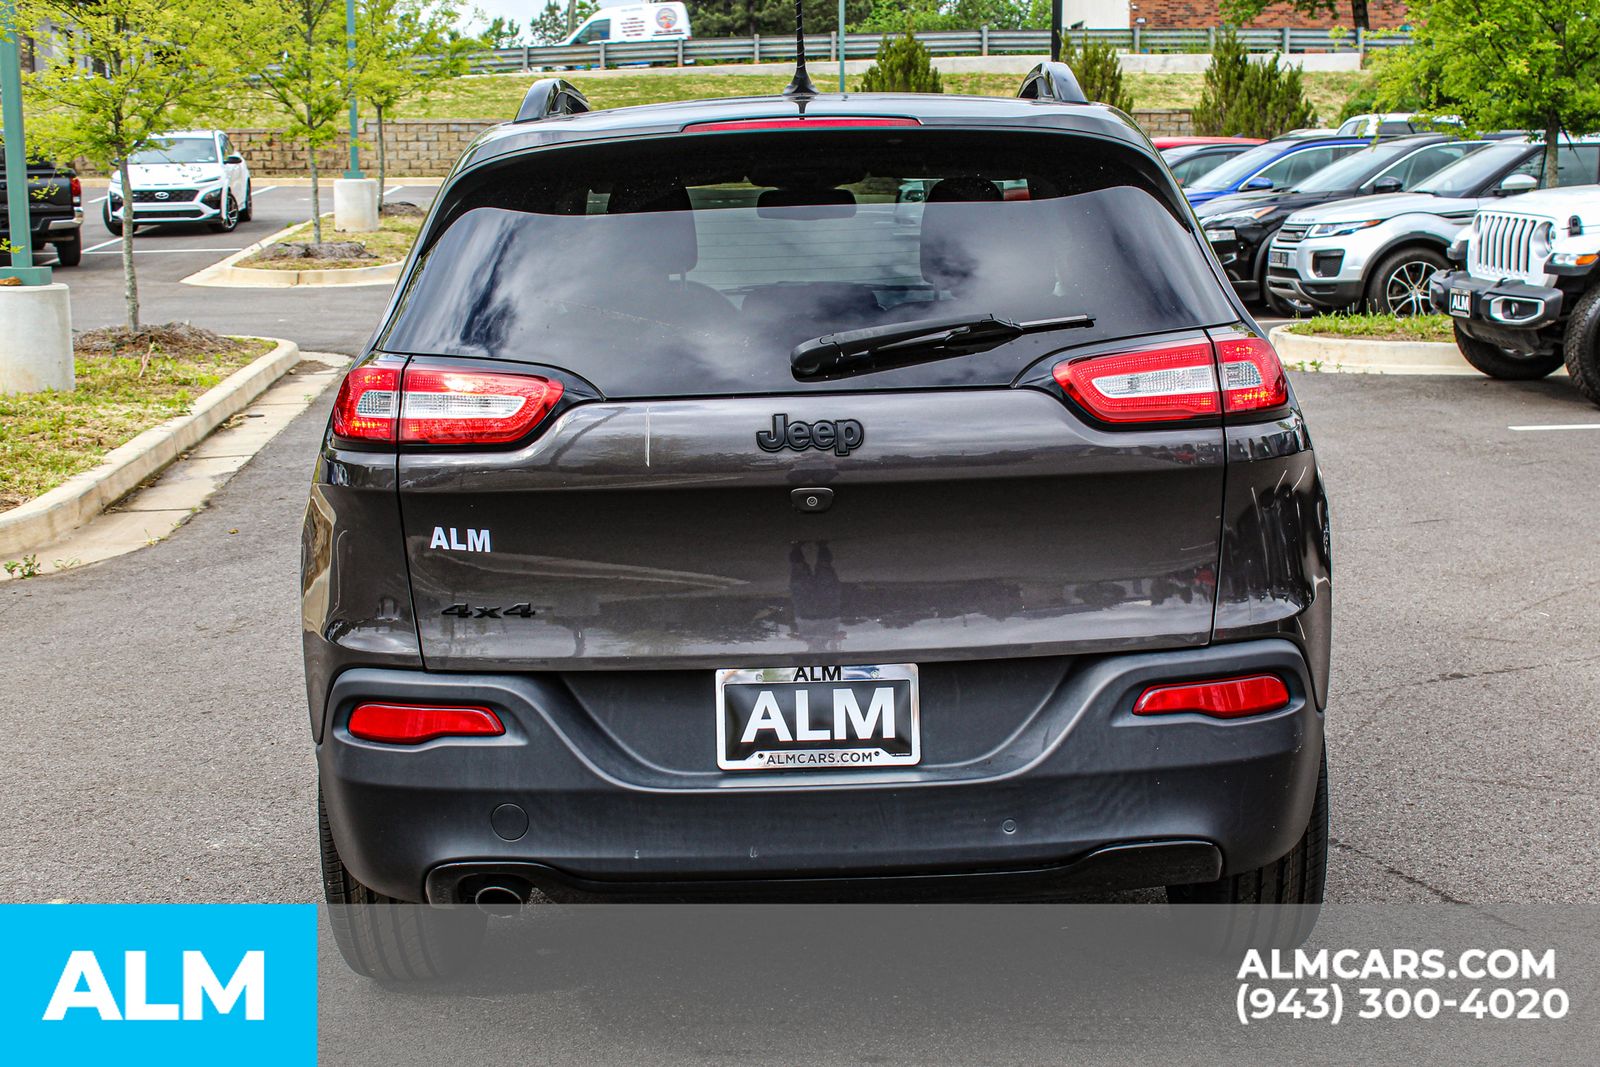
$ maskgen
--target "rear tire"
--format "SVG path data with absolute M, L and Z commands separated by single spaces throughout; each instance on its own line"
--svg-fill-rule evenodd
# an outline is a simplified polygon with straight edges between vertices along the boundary
M 1600 406 L 1600 286 L 1596 286 L 1583 295 L 1576 304 L 1567 325 L 1563 341 L 1563 355 L 1565 364 L 1574 385 L 1582 396 Z
M 106 228 L 111 235 L 117 237 L 122 236 L 123 228 L 122 222 L 112 214 L 111 210 L 108 205 L 103 211 L 103 222 Z
M 240 210 L 238 217 L 238 222 L 250 222 L 253 218 L 253 193 L 251 185 L 249 181 L 247 181 L 243 206 Z
M 1374 313 L 1404 317 L 1432 313 L 1428 290 L 1432 276 L 1449 265 L 1442 253 L 1426 247 L 1412 247 L 1394 252 L 1379 262 L 1368 285 L 1367 302 Z
M 322 794 L 318 792 L 318 822 L 324 891 L 329 907 L 330 924 L 338 950 L 353 971 L 383 983 L 400 985 L 443 980 L 460 972 L 472 959 L 483 940 L 488 917 L 469 906 L 431 907 L 382 895 L 359 883 L 343 864 L 332 835 Z
M 68 241 L 59 241 L 54 244 L 59 266 L 64 267 L 75 267 L 80 265 L 83 253 L 83 246 L 81 236 Z
M 1563 364 L 1562 353 L 1524 355 L 1510 351 L 1472 337 L 1463 332 L 1459 324 L 1454 324 L 1454 332 L 1457 346 L 1468 363 L 1486 375 L 1501 380 L 1536 380 L 1547 376 Z

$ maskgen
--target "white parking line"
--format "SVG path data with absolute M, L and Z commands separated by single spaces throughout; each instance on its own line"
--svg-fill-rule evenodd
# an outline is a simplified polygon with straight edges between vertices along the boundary
M 136 249 L 134 255 L 167 254 L 206 253 L 228 253 L 241 251 L 242 248 L 235 247 L 233 248 L 181 248 L 159 249 Z M 84 254 L 119 255 L 121 250 L 99 252 L 91 250 L 85 250 Z
M 1594 430 L 1600 430 L 1600 423 L 1592 423 L 1590 424 L 1558 424 L 1509 426 L 1509 430 L 1522 432 L 1545 431 Z
M 122 238 L 118 237 L 101 243 L 84 250 L 84 254 L 91 254 L 108 247 L 120 244 Z
M 267 193 L 279 188 L 278 186 L 268 186 L 260 189 L 252 189 L 251 192 L 252 197 Z

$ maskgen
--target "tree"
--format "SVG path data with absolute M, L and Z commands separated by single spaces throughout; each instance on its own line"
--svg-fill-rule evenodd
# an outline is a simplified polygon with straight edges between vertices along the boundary
M 374 107 L 377 129 L 378 175 L 380 207 L 387 177 L 385 121 L 404 105 L 425 100 L 444 81 L 468 73 L 471 54 L 482 44 L 479 40 L 461 37 L 454 29 L 460 13 L 451 0 L 362 0 L 358 13 L 358 98 Z
M 480 36 L 485 46 L 492 49 L 499 49 L 515 47 L 521 45 L 523 32 L 517 21 L 495 16 Z
M 254 86 L 265 102 L 286 117 L 285 136 L 305 142 L 311 187 L 313 240 L 322 242 L 318 150 L 336 139 L 339 131 L 338 120 L 345 114 L 350 97 L 359 85 L 360 67 L 352 68 L 347 47 L 344 5 L 337 0 L 266 0 L 252 5 L 274 23 L 277 31 L 264 40 L 247 60 L 245 68 L 254 71 Z
M 28 130 L 30 145 L 43 156 L 60 160 L 81 159 L 120 175 L 125 204 L 121 240 L 124 294 L 128 330 L 140 329 L 140 307 L 135 262 L 128 159 L 137 152 L 160 145 L 165 134 L 185 127 L 216 107 L 238 82 L 232 54 L 242 38 L 249 38 L 258 24 L 248 13 L 249 0 L 24 0 L 19 11 L 21 24 L 71 26 L 72 31 L 54 36 L 55 61 L 24 77 L 32 114 Z
M 1595 0 L 1419 0 L 1412 8 L 1418 17 L 1412 46 L 1387 59 L 1380 69 L 1380 98 L 1386 105 L 1410 96 L 1430 101 L 1425 111 L 1434 115 L 1455 113 L 1474 129 L 1518 128 L 1539 131 L 1545 146 L 1544 181 L 1551 188 L 1558 184 L 1558 150 L 1562 133 L 1573 136 L 1600 131 L 1600 3 Z
M 1220 10 L 1224 20 L 1230 24 L 1241 25 L 1248 24 L 1261 15 L 1268 7 L 1285 1 L 1293 10 L 1310 18 L 1338 18 L 1342 5 L 1340 0 L 1222 0 Z M 1369 5 L 1367 0 L 1349 0 L 1350 27 L 1354 29 L 1370 30 Z M 1412 3 L 1409 10 L 1414 13 L 1416 4 Z
M 1086 42 L 1080 46 L 1075 46 L 1068 35 L 1064 34 L 1067 39 L 1063 42 L 1062 59 L 1071 69 L 1088 99 L 1104 103 L 1128 112 L 1133 108 L 1133 97 L 1131 91 L 1125 87 L 1118 53 L 1114 46 L 1100 42 Z
M 990 28 L 1003 29 L 1049 28 L 1051 21 L 1050 0 L 910 0 L 909 4 L 891 0 L 872 0 L 869 12 L 857 22 L 846 18 L 852 29 L 867 32 L 894 32 L 904 27 L 909 19 L 913 29 L 920 31 Z
M 794 37 L 794 0 L 709 0 L 692 4 L 692 22 L 696 37 L 764 35 Z M 838 0 L 804 0 L 805 23 L 809 33 L 825 33 L 835 29 L 838 18 Z M 866 16 L 872 5 L 872 0 L 846 0 L 846 25 Z
M 889 92 L 942 93 L 943 89 L 939 72 L 932 67 L 930 51 L 914 37 L 910 24 L 900 38 L 883 37 L 874 65 L 864 73 L 861 85 L 862 92 Z
M 549 0 L 543 11 L 529 22 L 529 36 L 535 45 L 557 45 L 571 34 L 576 26 L 600 8 L 599 4 L 592 0 L 569 0 L 565 3 L 555 0 Z
M 1211 61 L 1205 75 L 1201 98 L 1192 115 L 1196 132 L 1205 135 L 1273 137 L 1295 128 L 1316 125 L 1316 111 L 1305 98 L 1301 69 L 1281 64 L 1276 53 L 1264 61 L 1253 60 L 1240 39 L 1232 31 L 1218 34 Z

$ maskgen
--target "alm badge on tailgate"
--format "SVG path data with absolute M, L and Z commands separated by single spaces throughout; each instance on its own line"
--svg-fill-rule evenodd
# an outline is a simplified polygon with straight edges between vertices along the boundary
M 917 665 L 912 664 L 860 666 L 727 669 L 717 671 L 717 763 L 722 770 L 837 769 L 916 765 L 920 760 Z

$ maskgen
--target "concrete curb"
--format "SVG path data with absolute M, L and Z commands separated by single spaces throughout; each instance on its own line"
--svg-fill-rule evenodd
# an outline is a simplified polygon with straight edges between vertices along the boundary
M 1281 325 L 1270 330 L 1269 338 L 1287 367 L 1298 371 L 1417 375 L 1481 375 L 1478 371 L 1466 362 L 1453 342 L 1408 342 L 1306 335 L 1289 332 L 1289 327 Z
M 399 278 L 404 260 L 368 267 L 323 270 L 274 270 L 240 267 L 235 265 L 269 245 L 279 242 L 306 223 L 296 222 L 241 250 L 182 279 L 181 284 L 200 286 L 229 287 L 277 288 L 300 286 L 346 286 L 391 285 Z
M 74 476 L 56 488 L 12 510 L 0 514 L 0 559 L 13 559 L 54 542 L 90 520 L 194 446 L 232 416 L 245 408 L 300 360 L 299 346 L 290 341 L 262 338 L 275 341 L 277 346 L 200 396 L 190 412 L 155 426 L 108 453 L 98 467 Z

